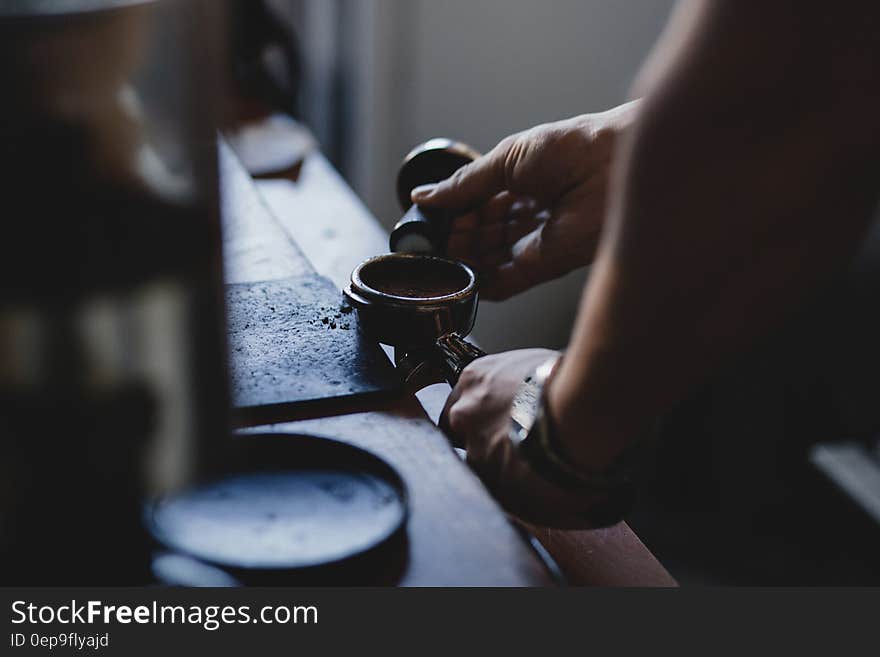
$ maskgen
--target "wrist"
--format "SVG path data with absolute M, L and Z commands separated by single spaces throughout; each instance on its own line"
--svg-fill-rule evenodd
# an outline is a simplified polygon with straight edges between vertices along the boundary
M 619 141 L 636 121 L 640 100 L 635 100 L 594 115 L 588 115 L 587 127 L 592 147 L 599 152 L 604 160 L 610 161 Z
M 634 123 L 638 115 L 641 103 L 641 99 L 636 99 L 610 109 L 600 113 L 601 121 L 604 126 L 617 132 L 618 134 L 627 131 Z
M 545 388 L 545 405 L 556 431 L 558 444 L 574 467 L 586 473 L 602 472 L 610 468 L 638 432 L 630 431 L 620 423 L 615 421 L 615 414 L 589 412 L 590 405 L 583 402 L 572 379 L 565 362 L 560 362 Z
M 606 468 L 581 468 L 573 460 L 569 451 L 561 443 L 561 435 L 549 410 L 549 395 L 550 385 L 562 362 L 558 356 L 541 364 L 521 384 L 511 409 L 511 422 L 508 436 L 518 453 L 539 477 L 570 494 L 579 496 L 586 495 L 589 500 L 588 507 L 578 514 L 584 526 L 593 528 L 610 526 L 620 521 L 632 506 L 635 490 L 632 481 L 629 459 L 619 459 Z M 521 404 L 532 409 L 529 419 L 520 414 L 517 401 L 528 396 L 531 400 Z

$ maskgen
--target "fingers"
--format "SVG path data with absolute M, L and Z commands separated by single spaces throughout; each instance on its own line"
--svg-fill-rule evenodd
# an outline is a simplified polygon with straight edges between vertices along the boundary
M 414 203 L 428 207 L 440 207 L 467 210 L 481 206 L 494 196 L 507 188 L 505 177 L 505 162 L 512 140 L 506 138 L 485 155 L 459 169 L 449 178 L 436 184 L 421 186 L 412 190 L 411 198 Z
M 534 222 L 526 224 L 518 224 L 500 239 L 490 239 L 495 245 L 485 250 L 486 244 L 468 236 L 461 245 L 457 239 L 451 239 L 449 253 L 473 267 L 480 275 L 480 295 L 487 300 L 501 301 L 532 287 L 545 279 L 546 267 L 540 260 L 538 243 L 541 238 L 540 234 L 541 224 Z
M 450 234 L 447 249 L 449 255 L 454 257 L 458 254 L 469 255 L 480 258 L 499 250 L 504 251 L 509 255 L 514 244 L 527 234 L 539 227 L 543 223 L 540 219 L 533 217 L 520 221 L 515 221 L 489 226 L 479 226 L 473 230 L 465 232 L 455 232 Z
M 488 301 L 504 301 L 531 288 L 544 281 L 543 277 L 536 277 L 534 271 L 515 260 L 511 260 L 500 265 L 493 270 L 492 274 L 481 281 L 480 295 Z
M 454 447 L 465 448 L 464 440 L 454 432 L 451 426 L 449 417 L 451 409 L 459 400 L 463 392 L 463 386 L 455 385 L 447 399 L 438 421 L 438 426 L 449 438 Z
M 477 211 L 472 211 L 459 216 L 453 220 L 450 228 L 451 234 L 460 233 L 467 233 L 476 229 L 480 225 L 481 221 L 480 213 Z
M 591 491 L 567 491 L 544 479 L 525 461 L 505 435 L 491 440 L 469 440 L 467 445 L 466 460 L 468 464 L 506 510 L 521 519 L 541 525 L 562 528 L 592 528 L 591 511 L 599 500 Z
M 508 236 L 510 243 L 501 251 L 491 251 L 480 255 L 481 272 L 480 293 L 485 299 L 497 301 L 504 300 L 534 286 L 550 277 L 545 256 L 542 252 L 543 233 L 547 223 L 536 220 L 531 226 L 524 226 L 520 229 L 514 228 Z
M 531 232 L 543 222 L 534 215 L 517 219 L 513 218 L 504 222 L 485 225 L 480 225 L 469 237 L 478 244 L 478 252 L 483 253 L 489 253 L 505 246 L 508 250 L 525 235 Z M 466 236 L 458 234 L 450 236 L 459 239 Z
M 542 230 L 538 229 L 527 234 L 514 244 L 509 258 L 490 270 L 481 280 L 480 294 L 488 300 L 502 301 L 554 277 L 554 270 L 548 267 L 546 260 L 542 254 Z
M 483 236 L 502 233 L 506 226 L 520 222 L 533 222 L 539 213 L 537 203 L 530 199 L 519 199 L 506 192 L 502 192 L 480 209 L 461 216 L 454 220 L 451 227 L 451 234 L 461 236 L 461 234 L 477 231 Z M 541 221 L 547 218 L 543 215 Z
M 465 233 L 476 230 L 480 227 L 494 224 L 521 217 L 525 212 L 525 208 L 529 207 L 535 203 L 527 199 L 519 199 L 505 190 L 490 199 L 482 207 L 462 215 L 453 220 L 451 228 L 452 234 Z
M 600 230 L 585 226 L 576 234 L 561 233 L 568 230 L 563 224 L 572 222 L 571 215 L 564 213 L 544 216 L 544 220 L 538 223 L 536 227 L 516 241 L 511 248 L 509 257 L 493 267 L 485 267 L 480 282 L 480 295 L 487 300 L 501 301 L 540 284 L 564 275 L 587 262 L 598 245 Z
M 548 215 L 539 213 L 537 203 L 532 199 L 517 197 L 505 191 L 495 196 L 479 209 L 458 217 L 453 223 L 447 246 L 447 252 L 449 256 L 463 261 L 475 268 L 481 274 L 509 260 L 511 256 L 511 247 L 524 236 L 537 228 Z

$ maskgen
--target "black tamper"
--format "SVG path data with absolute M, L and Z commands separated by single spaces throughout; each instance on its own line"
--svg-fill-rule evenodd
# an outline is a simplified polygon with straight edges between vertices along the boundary
M 391 232 L 389 246 L 391 252 L 417 253 L 435 255 L 444 255 L 452 221 L 459 212 L 424 208 L 414 204 L 410 200 L 411 191 L 418 186 L 443 181 L 463 166 L 480 157 L 480 153 L 465 144 L 444 138 L 435 138 L 418 145 L 404 158 L 398 174 L 396 188 L 399 204 L 405 213 Z

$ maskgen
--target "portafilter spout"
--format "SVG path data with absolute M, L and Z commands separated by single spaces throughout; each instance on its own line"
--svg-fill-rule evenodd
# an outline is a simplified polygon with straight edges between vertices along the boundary
M 416 391 L 433 383 L 445 381 L 454 386 L 462 370 L 471 362 L 486 354 L 465 339 L 473 327 L 478 303 L 478 287 L 475 273 L 465 263 L 428 255 L 393 253 L 371 258 L 360 264 L 352 273 L 350 282 L 343 293 L 357 312 L 364 328 L 381 343 L 394 347 L 395 362 L 408 386 Z

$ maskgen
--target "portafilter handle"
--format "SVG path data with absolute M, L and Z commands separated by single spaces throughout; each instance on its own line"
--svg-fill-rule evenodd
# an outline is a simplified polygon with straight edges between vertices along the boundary
M 447 381 L 451 386 L 455 386 L 464 368 L 476 359 L 487 355 L 486 353 L 463 338 L 454 333 L 449 333 L 438 338 L 435 344 L 441 355 L 444 374 Z
M 415 392 L 433 384 L 445 381 L 454 387 L 465 367 L 478 358 L 487 354 L 454 332 L 439 337 L 430 347 L 411 349 L 395 349 L 396 366 L 409 389 Z

